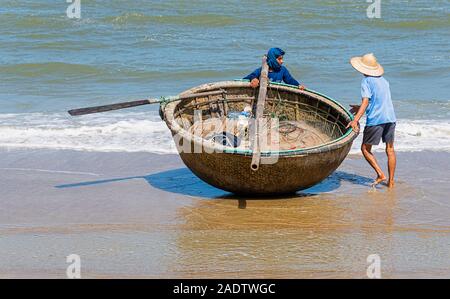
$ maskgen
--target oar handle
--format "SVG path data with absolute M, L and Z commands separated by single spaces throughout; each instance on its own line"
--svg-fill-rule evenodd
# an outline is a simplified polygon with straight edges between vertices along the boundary
M 264 110 L 267 92 L 267 88 L 269 84 L 268 74 L 269 68 L 267 61 L 267 56 L 264 56 L 262 60 L 262 66 L 260 78 L 260 84 L 257 102 L 255 117 L 254 133 L 252 143 L 252 150 L 253 152 L 251 164 L 251 170 L 256 171 L 259 169 L 261 157 L 261 140 L 260 135 L 263 133 L 261 124 L 263 117 Z

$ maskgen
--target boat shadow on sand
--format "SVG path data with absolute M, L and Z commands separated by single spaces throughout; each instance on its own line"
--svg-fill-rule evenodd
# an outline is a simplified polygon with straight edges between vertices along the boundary
M 70 188 L 82 187 L 101 184 L 111 183 L 128 180 L 139 179 L 144 179 L 153 187 L 164 191 L 188 196 L 199 197 L 209 199 L 260 199 L 263 197 L 247 197 L 230 193 L 214 187 L 204 182 L 196 176 L 187 168 L 181 168 L 170 170 L 142 176 L 134 176 L 82 182 L 55 186 L 55 188 L 61 189 Z M 343 181 L 356 185 L 369 186 L 374 181 L 370 178 L 342 171 L 336 171 L 320 183 L 308 189 L 300 191 L 294 194 L 280 196 L 270 197 L 270 199 L 279 199 L 294 198 L 314 196 L 323 193 L 331 192 L 339 188 Z

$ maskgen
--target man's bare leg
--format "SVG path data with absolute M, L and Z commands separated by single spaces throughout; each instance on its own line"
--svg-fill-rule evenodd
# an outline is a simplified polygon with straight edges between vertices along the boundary
M 394 176 L 396 167 L 396 155 L 393 142 L 386 144 L 386 152 L 388 159 L 388 164 L 389 180 L 387 184 L 387 185 L 389 188 L 393 188 L 395 184 L 394 180 Z
M 372 152 L 371 153 L 372 145 L 368 144 L 362 144 L 361 149 L 362 152 L 366 160 L 372 167 L 376 172 L 377 173 L 377 177 L 371 186 L 375 186 L 386 180 L 386 178 L 383 172 L 378 164 L 376 159 Z

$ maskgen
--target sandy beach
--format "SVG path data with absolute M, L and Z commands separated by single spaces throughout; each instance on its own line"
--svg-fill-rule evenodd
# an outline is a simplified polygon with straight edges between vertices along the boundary
M 382 278 L 437 277 L 450 278 L 450 213 L 448 164 L 450 154 L 442 152 L 398 153 L 398 186 L 390 192 L 384 185 L 374 189 L 369 186 L 374 174 L 361 156 L 349 156 L 337 171 L 321 184 L 288 198 L 262 199 L 241 198 L 214 188 L 202 182 L 187 169 L 177 155 L 161 155 L 146 153 L 108 153 L 61 150 L 1 150 L 0 166 L 0 278 L 66 278 L 66 255 L 77 254 L 81 257 L 82 278 L 353 278 L 366 278 L 367 255 L 378 254 L 381 259 Z M 380 153 L 378 157 L 385 168 L 384 154 Z

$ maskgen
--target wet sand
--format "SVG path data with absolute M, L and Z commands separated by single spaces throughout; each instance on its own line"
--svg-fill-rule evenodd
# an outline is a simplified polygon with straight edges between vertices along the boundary
M 256 199 L 240 198 L 205 184 L 188 171 L 177 155 L 157 155 L 145 153 L 107 153 L 45 150 L 2 150 L 0 162 L 0 278 L 66 278 L 67 255 L 78 254 L 81 258 L 81 273 L 83 278 L 126 278 L 130 277 L 167 278 L 366 278 L 367 255 L 378 254 L 381 259 L 382 278 L 437 277 L 450 278 L 450 175 L 448 169 L 450 153 L 436 152 L 398 153 L 398 186 L 392 191 L 383 186 L 374 189 L 370 187 L 374 174 L 361 156 L 349 156 L 337 171 L 321 184 L 288 198 Z M 376 153 L 386 170 L 384 154 Z

